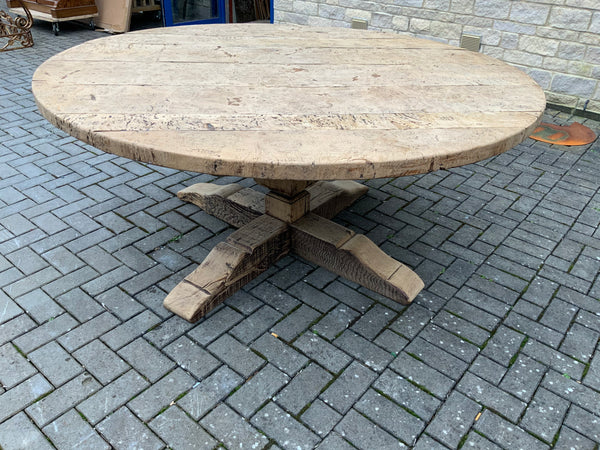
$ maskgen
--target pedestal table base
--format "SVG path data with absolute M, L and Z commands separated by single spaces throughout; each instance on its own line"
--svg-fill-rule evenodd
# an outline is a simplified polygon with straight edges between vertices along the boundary
M 190 322 L 196 321 L 236 291 L 291 251 L 307 260 L 385 296 L 404 304 L 409 304 L 424 286 L 422 280 L 409 268 L 387 255 L 365 236 L 329 220 L 367 192 L 368 187 L 352 181 L 319 182 L 267 180 L 256 179 L 258 183 L 272 189 L 267 195 L 236 184 L 222 185 L 199 183 L 177 193 L 181 199 L 196 204 L 208 213 L 238 228 L 223 242 L 216 245 L 202 263 L 170 292 L 163 303 L 165 307 Z

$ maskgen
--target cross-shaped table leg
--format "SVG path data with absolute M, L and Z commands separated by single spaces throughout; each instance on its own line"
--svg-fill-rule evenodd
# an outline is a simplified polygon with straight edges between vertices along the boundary
M 268 180 L 255 180 L 271 190 L 267 195 L 235 184 L 223 185 L 200 183 L 180 191 L 177 196 L 199 206 L 207 212 L 239 228 L 224 241 L 213 248 L 202 264 L 173 289 L 164 301 L 164 307 L 193 323 L 271 265 L 291 251 L 308 260 L 385 296 L 405 304 L 410 303 L 423 287 L 423 282 L 412 270 L 387 255 L 366 237 L 329 220 L 367 192 L 367 187 L 352 181 L 317 182 Z

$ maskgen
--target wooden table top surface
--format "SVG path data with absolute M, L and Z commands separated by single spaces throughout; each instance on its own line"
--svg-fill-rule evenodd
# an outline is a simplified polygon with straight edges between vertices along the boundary
M 102 150 L 133 159 L 178 169 L 221 175 L 294 180 L 362 179 L 401 176 L 467 164 L 498 154 L 518 144 L 534 130 L 546 106 L 542 89 L 520 70 L 487 56 L 432 41 L 393 34 L 341 28 L 318 28 L 264 24 L 240 24 L 236 25 L 205 25 L 152 29 L 93 40 L 60 53 L 42 64 L 33 76 L 32 89 L 41 113 L 60 129 Z

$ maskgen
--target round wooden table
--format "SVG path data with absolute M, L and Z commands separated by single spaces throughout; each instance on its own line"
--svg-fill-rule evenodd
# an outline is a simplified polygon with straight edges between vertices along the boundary
M 190 321 L 197 319 L 290 251 L 399 302 L 410 303 L 424 285 L 412 270 L 383 253 L 370 239 L 328 220 L 367 191 L 365 186 L 350 180 L 403 176 L 459 166 L 494 156 L 518 144 L 535 129 L 546 106 L 542 90 L 526 74 L 491 57 L 435 42 L 393 34 L 338 28 L 320 28 L 258 24 L 188 26 L 147 30 L 90 41 L 54 56 L 40 66 L 33 76 L 33 92 L 42 114 L 57 127 L 101 150 L 139 161 L 195 172 L 251 177 L 271 190 L 267 195 L 236 185 L 198 184 L 177 194 L 240 229 L 214 248 L 201 265 L 187 277 L 165 298 L 165 306 Z

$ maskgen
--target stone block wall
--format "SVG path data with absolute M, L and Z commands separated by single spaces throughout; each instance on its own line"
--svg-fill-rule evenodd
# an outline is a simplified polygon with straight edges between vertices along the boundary
M 274 0 L 274 22 L 279 23 L 290 23 L 320 26 L 336 26 L 349 27 L 353 18 L 367 20 L 370 29 L 408 34 L 440 41 L 459 46 L 461 33 L 481 36 L 482 52 L 519 67 L 535 79 L 545 91 L 549 103 L 600 113 L 600 0 Z

